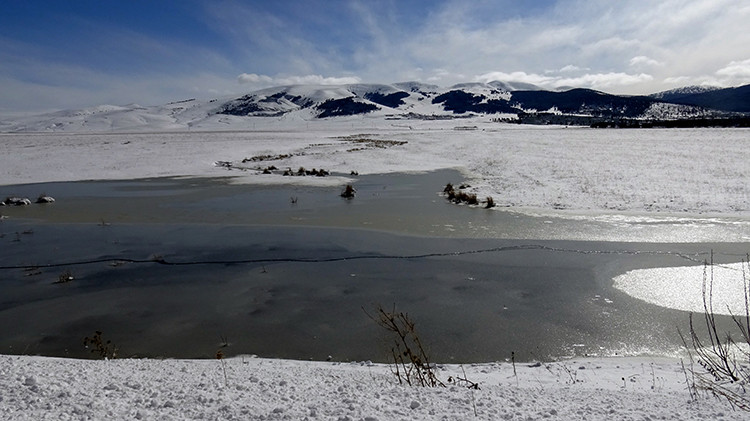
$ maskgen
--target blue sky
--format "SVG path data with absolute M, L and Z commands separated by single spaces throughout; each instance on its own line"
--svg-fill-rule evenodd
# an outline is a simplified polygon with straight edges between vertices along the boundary
M 750 31 L 745 30 L 750 19 L 750 0 L 635 0 L 627 1 L 595 0 L 400 1 L 314 0 L 300 1 L 182 0 L 176 1 L 0 0 L 0 112 L 38 111 L 106 104 L 158 104 L 192 97 L 203 98 L 237 95 L 268 86 L 295 83 L 399 82 L 413 80 L 445 86 L 464 82 L 497 80 L 530 82 L 550 89 L 568 86 L 587 87 L 613 93 L 643 94 L 693 84 L 732 86 L 750 83 Z

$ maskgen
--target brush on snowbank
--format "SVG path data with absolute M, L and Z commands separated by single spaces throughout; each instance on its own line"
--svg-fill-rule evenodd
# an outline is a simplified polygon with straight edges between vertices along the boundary
M 415 328 L 415 324 L 409 317 L 407 313 L 397 312 L 394 305 L 392 311 L 387 311 L 378 305 L 375 316 L 367 315 L 380 326 L 395 335 L 391 349 L 393 361 L 393 373 L 401 384 L 429 387 L 446 386 L 437 377 L 435 372 L 436 366 L 430 362 L 429 358 Z
M 376 324 L 395 335 L 390 349 L 392 360 L 392 371 L 401 385 L 405 383 L 411 386 L 432 387 L 443 387 L 447 386 L 436 376 L 437 365 L 431 362 L 416 329 L 414 321 L 405 312 L 397 312 L 394 304 L 392 311 L 387 311 L 381 306 L 377 307 L 375 317 L 364 311 Z M 450 376 L 446 382 L 453 385 L 465 386 L 470 389 L 479 390 L 479 384 L 468 379 L 464 371 L 463 376 Z
M 692 380 L 688 380 L 691 391 L 691 396 L 695 397 L 698 391 L 704 391 L 716 397 L 726 399 L 733 407 L 750 412 L 750 396 L 747 391 L 750 386 L 750 289 L 747 274 L 750 270 L 750 255 L 742 263 L 742 278 L 745 302 L 745 314 L 740 316 L 732 314 L 731 318 L 736 329 L 734 333 L 739 333 L 741 338 L 739 342 L 734 339 L 731 331 L 721 332 L 719 327 L 713 301 L 714 264 L 712 252 L 710 262 L 704 262 L 702 297 L 704 306 L 703 323 L 705 330 L 698 331 L 693 319 L 693 312 L 689 316 L 689 340 L 680 332 L 681 337 L 689 355 L 691 366 L 687 371 L 692 375 Z M 692 368 L 695 361 L 702 369 Z

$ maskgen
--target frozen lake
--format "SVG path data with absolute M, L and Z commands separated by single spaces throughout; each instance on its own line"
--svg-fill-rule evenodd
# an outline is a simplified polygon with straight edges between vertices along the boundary
M 383 360 L 388 356 L 383 335 L 365 313 L 380 304 L 410 313 L 436 361 L 451 362 L 503 360 L 513 353 L 525 360 L 575 355 L 674 354 L 681 346 L 676 327 L 686 325 L 687 312 L 645 302 L 613 287 L 613 278 L 632 270 L 700 265 L 712 250 L 720 263 L 738 262 L 747 252 L 748 225 L 740 219 L 557 217 L 451 205 L 439 193 L 448 181 L 458 185 L 464 178 L 454 170 L 423 173 L 356 176 L 357 198 L 348 201 L 339 197 L 340 187 L 237 185 L 224 179 L 164 178 L 137 180 L 32 184 L 1 187 L 4 193 L 32 196 L 45 192 L 58 198 L 55 204 L 4 208 L 0 243 L 3 251 L 0 314 L 0 348 L 5 353 L 84 356 L 81 339 L 99 329 L 120 347 L 124 355 L 183 357 L 211 357 L 224 337 L 230 343 L 227 354 L 254 353 L 263 356 L 302 359 Z M 67 270 L 75 278 L 68 283 L 53 284 Z M 667 287 L 679 291 L 679 283 Z

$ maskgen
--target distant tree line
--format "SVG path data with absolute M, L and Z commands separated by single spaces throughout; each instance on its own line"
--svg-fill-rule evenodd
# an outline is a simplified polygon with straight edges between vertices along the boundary
M 517 120 L 509 120 L 521 124 L 550 125 L 588 126 L 594 128 L 687 128 L 710 127 L 750 127 L 750 116 L 724 117 L 675 119 L 671 120 L 624 118 L 612 118 L 592 116 L 582 116 L 548 113 L 519 113 Z

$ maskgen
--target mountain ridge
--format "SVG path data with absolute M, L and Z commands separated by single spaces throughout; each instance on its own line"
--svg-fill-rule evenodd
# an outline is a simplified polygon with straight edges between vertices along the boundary
M 66 110 L 34 116 L 0 119 L 0 132 L 46 131 L 98 131 L 144 130 L 150 127 L 168 130 L 199 128 L 210 122 L 230 125 L 247 117 L 276 117 L 295 116 L 302 119 L 319 119 L 366 115 L 405 119 L 422 118 L 449 118 L 486 115 L 509 121 L 543 124 L 587 124 L 623 120 L 667 120 L 745 118 L 750 112 L 750 85 L 728 88 L 686 87 L 654 94 L 633 96 L 617 95 L 586 88 L 577 88 L 561 91 L 550 91 L 531 84 L 498 81 L 457 84 L 446 88 L 414 81 L 390 84 L 288 85 L 261 89 L 242 95 L 209 100 L 187 99 L 154 106 L 128 105 L 101 105 L 78 110 Z M 561 123 L 560 115 L 568 118 Z
M 669 102 L 679 104 L 696 106 L 733 112 L 750 113 L 750 85 L 743 85 L 743 86 L 727 88 L 710 88 L 688 93 L 677 92 L 668 96 Z

